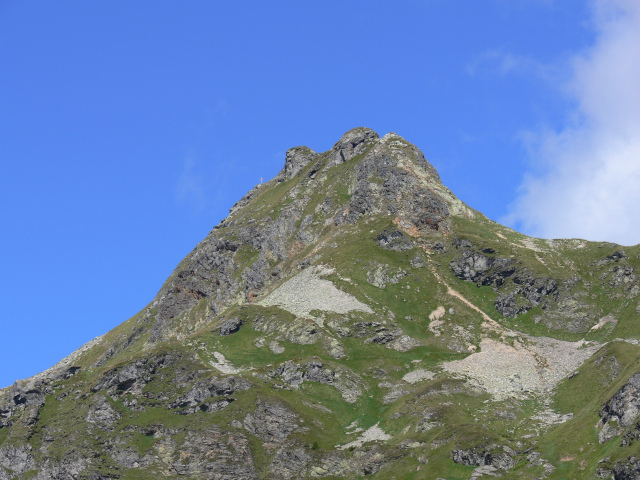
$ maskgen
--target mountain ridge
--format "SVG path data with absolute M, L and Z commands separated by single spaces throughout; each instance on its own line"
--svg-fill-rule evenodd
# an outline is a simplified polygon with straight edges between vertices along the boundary
M 422 151 L 393 132 L 382 136 L 361 126 L 345 133 L 329 151 L 318 153 L 304 146 L 287 150 L 283 169 L 271 180 L 250 190 L 175 269 L 146 308 L 119 326 L 85 345 L 48 370 L 0 391 L 0 478 L 145 478 L 183 475 L 201 478 L 419 478 L 477 478 L 499 474 L 507 478 L 577 478 L 592 478 L 599 471 L 630 479 L 640 464 L 623 460 L 638 450 L 634 375 L 640 360 L 638 249 L 598 241 L 534 239 L 497 224 L 465 204 L 446 187 Z M 601 387 L 594 396 L 584 386 L 583 379 Z M 204 442 L 214 455 L 197 446 Z M 627 438 L 614 448 L 614 438 Z

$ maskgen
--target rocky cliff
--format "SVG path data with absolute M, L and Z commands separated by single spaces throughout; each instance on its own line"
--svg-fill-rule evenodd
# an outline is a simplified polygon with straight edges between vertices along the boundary
M 330 150 L 319 154 L 304 146 L 287 150 L 283 170 L 271 181 L 257 186 L 232 207 L 229 215 L 182 261 L 147 307 L 112 331 L 88 343 L 48 371 L 0 390 L 0 480 L 24 478 L 50 479 L 183 478 L 239 479 L 358 478 L 430 478 L 462 479 L 498 476 L 505 478 L 640 478 L 640 322 L 638 248 L 576 240 L 544 240 L 527 237 L 488 219 L 456 198 L 418 148 L 392 132 L 382 137 L 365 127 L 348 131 Z

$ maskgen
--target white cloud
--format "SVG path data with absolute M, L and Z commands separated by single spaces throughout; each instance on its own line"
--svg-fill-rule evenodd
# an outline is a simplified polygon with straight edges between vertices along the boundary
M 527 135 L 531 157 L 535 162 L 520 188 L 520 195 L 511 207 L 511 213 L 503 220 L 529 234 L 547 238 L 578 237 L 593 240 L 607 240 L 628 245 L 640 243 L 640 3 L 636 0 L 602 0 L 594 3 L 594 25 L 597 33 L 594 45 L 582 54 L 575 56 L 571 62 L 571 79 L 563 88 L 575 102 L 575 110 L 568 115 L 568 124 L 559 131 L 545 130 Z

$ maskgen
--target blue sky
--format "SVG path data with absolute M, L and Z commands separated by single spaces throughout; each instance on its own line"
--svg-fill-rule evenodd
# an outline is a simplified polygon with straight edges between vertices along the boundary
M 0 387 L 43 370 L 89 340 L 121 323 L 148 304 L 177 263 L 226 215 L 231 205 L 263 178 L 270 179 L 282 168 L 286 149 L 304 144 L 320 152 L 329 149 L 347 129 L 366 125 L 382 135 L 393 130 L 421 148 L 440 173 L 446 185 L 471 206 L 526 233 L 547 237 L 580 237 L 631 244 L 640 242 L 637 186 L 640 179 L 640 9 L 637 1 L 413 1 L 401 2 L 123 2 L 0 2 L 0 200 L 2 208 L 0 303 Z

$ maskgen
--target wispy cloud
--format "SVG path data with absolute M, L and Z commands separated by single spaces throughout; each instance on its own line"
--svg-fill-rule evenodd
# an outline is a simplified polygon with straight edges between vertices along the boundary
M 182 171 L 178 180 L 176 191 L 176 197 L 179 202 L 183 204 L 189 204 L 193 209 L 197 213 L 201 212 L 206 203 L 205 191 L 202 179 L 196 172 L 196 160 L 191 156 L 187 156 L 183 162 Z
M 210 148 L 209 143 L 211 137 L 215 136 L 216 127 L 224 118 L 228 109 L 228 103 L 224 97 L 218 97 L 213 104 L 204 107 L 202 120 L 192 133 L 191 144 L 187 153 L 178 165 L 181 169 L 177 179 L 175 194 L 176 201 L 190 210 L 195 215 L 200 214 L 217 204 L 226 204 L 229 200 L 226 196 L 229 189 L 229 181 L 232 173 L 239 170 L 229 158 L 222 161 L 220 152 Z
M 640 3 L 636 0 L 600 0 L 593 4 L 593 24 L 597 34 L 594 45 L 570 61 L 570 79 L 561 87 L 574 101 L 575 109 L 569 113 L 565 127 L 556 131 L 545 129 L 525 135 L 532 161 L 532 165 L 521 186 L 519 196 L 511 207 L 511 213 L 503 220 L 526 233 L 547 238 L 578 237 L 595 240 L 609 240 L 628 245 L 640 242 L 640 105 Z
M 228 208 L 258 182 L 260 178 L 251 166 L 232 157 L 223 157 L 221 153 L 208 151 L 205 158 L 200 161 L 201 154 L 189 153 L 182 161 L 181 170 L 176 182 L 175 197 L 177 203 L 189 210 L 193 215 L 198 216 L 203 214 L 217 217 L 221 214 L 225 216 Z M 248 178 L 254 182 L 247 185 L 244 179 Z
M 493 74 L 497 73 L 501 75 L 513 74 L 513 73 L 533 76 L 548 81 L 555 81 L 561 73 L 561 69 L 556 65 L 548 63 L 543 63 L 536 59 L 530 57 L 518 55 L 499 49 L 495 49 L 481 53 L 465 66 L 466 73 L 471 76 L 475 76 L 489 72 Z

